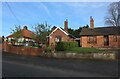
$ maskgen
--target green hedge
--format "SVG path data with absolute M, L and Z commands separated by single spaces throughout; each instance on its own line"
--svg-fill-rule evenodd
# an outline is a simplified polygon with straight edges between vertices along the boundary
M 56 50 L 59 51 L 65 51 L 71 48 L 78 47 L 78 42 L 58 42 L 56 46 Z

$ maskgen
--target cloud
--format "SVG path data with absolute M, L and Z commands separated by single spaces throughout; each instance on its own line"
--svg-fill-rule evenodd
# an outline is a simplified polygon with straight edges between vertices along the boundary
M 40 5 L 38 5 L 38 8 L 41 8 L 42 7 L 49 17 L 52 17 L 50 12 L 47 6 L 44 5 L 44 3 L 40 2 Z

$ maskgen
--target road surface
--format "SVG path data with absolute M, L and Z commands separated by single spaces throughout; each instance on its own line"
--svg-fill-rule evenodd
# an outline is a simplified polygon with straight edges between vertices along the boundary
M 5 77 L 105 77 L 112 76 L 114 77 L 118 76 L 118 65 L 117 61 L 103 61 L 87 60 L 81 60 L 65 59 L 53 59 L 37 57 L 29 57 L 10 54 L 3 54 L 2 67 L 3 65 L 2 72 L 2 76 Z

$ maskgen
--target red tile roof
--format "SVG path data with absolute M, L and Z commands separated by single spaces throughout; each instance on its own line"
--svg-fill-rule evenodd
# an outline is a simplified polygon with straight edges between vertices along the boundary
M 27 38 L 33 39 L 31 38 L 36 38 L 36 34 L 33 32 L 27 29 L 27 26 L 24 26 L 24 29 L 20 31 L 20 36 Z M 7 36 L 7 38 L 14 37 L 15 33 L 14 34 Z

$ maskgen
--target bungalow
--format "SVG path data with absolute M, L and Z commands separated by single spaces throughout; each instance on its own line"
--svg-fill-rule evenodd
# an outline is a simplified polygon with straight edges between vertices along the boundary
M 117 27 L 113 26 L 109 27 L 102 27 L 94 28 L 94 21 L 92 17 L 90 17 L 90 28 L 84 28 L 81 30 L 80 37 L 80 43 L 82 47 L 120 47 L 120 27 L 119 26 Z
M 36 40 L 36 34 L 29 30 L 28 30 L 27 26 L 23 26 L 25 27 L 19 32 L 19 36 L 17 36 L 18 38 L 16 43 L 15 41 L 15 45 L 23 45 L 23 41 L 24 43 L 25 41 L 27 46 L 29 41 L 29 44 L 31 42 L 35 42 Z M 6 37 L 9 43 L 10 42 L 12 41 L 10 40 L 14 40 L 16 36 L 16 33 L 13 34 Z
M 60 28 L 62 27 L 58 27 L 54 26 L 52 29 L 52 31 L 48 37 L 48 45 L 54 45 L 58 42 L 63 41 L 67 42 L 68 41 L 75 41 L 75 37 L 72 35 L 68 33 L 68 22 L 67 18 L 65 22 L 64 20 L 64 29 Z

